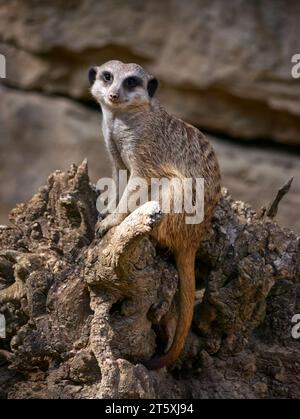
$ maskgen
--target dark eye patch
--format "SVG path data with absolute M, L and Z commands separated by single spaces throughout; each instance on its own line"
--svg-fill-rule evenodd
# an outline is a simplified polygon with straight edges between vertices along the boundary
M 104 71 L 102 74 L 102 78 L 105 82 L 109 82 L 112 81 L 113 77 L 111 73 L 107 71 Z
M 123 83 L 124 87 L 126 87 L 128 89 L 132 89 L 138 86 L 142 86 L 143 84 L 142 79 L 138 78 L 140 77 L 133 76 L 129 76 L 131 77 L 126 78 Z

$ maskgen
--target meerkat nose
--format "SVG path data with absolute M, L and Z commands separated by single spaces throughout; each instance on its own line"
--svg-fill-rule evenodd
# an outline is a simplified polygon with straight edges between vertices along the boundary
M 109 94 L 109 99 L 112 101 L 117 101 L 119 98 L 119 93 L 115 92 Z

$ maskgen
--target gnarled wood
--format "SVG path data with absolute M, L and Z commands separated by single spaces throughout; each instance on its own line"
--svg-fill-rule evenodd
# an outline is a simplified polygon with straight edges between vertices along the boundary
M 148 233 L 162 218 L 157 203 L 149 202 L 126 218 L 122 224 L 109 232 L 101 241 L 95 240 L 93 232 L 97 216 L 95 207 L 96 193 L 89 181 L 86 161 L 79 167 L 72 166 L 67 173 L 56 172 L 48 178 L 48 182 L 28 203 L 19 205 L 11 214 L 12 227 L 0 227 L 0 312 L 5 315 L 7 323 L 7 339 L 0 339 L 0 397 L 82 398 L 111 397 L 198 397 L 233 397 L 237 398 L 260 397 L 300 398 L 299 365 L 299 342 L 291 337 L 291 317 L 300 311 L 300 281 L 299 235 L 280 227 L 271 218 L 261 219 L 246 203 L 233 201 L 226 190 L 217 208 L 210 236 L 198 252 L 196 271 L 198 288 L 192 329 L 180 360 L 169 370 L 149 371 L 139 362 L 153 355 L 156 344 L 167 345 L 171 342 L 176 322 L 176 293 L 178 276 L 171 255 L 158 248 Z

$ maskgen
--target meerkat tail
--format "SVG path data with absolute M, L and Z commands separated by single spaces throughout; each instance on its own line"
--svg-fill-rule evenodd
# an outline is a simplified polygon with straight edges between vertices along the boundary
M 157 355 L 143 364 L 149 369 L 159 369 L 163 367 L 168 366 L 177 360 L 184 347 L 185 343 L 193 318 L 195 295 L 195 251 L 190 249 L 188 250 L 182 250 L 175 255 L 177 268 L 179 276 L 179 315 L 175 334 L 173 342 L 168 352 L 162 355 Z

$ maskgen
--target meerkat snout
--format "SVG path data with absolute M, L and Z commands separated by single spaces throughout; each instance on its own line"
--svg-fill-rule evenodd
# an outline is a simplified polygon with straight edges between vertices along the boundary
M 109 94 L 109 99 L 113 102 L 117 102 L 119 98 L 119 93 L 117 92 L 113 92 Z
M 100 105 L 108 107 L 112 110 L 139 110 L 149 106 L 158 86 L 158 81 L 148 73 L 140 66 L 136 64 L 128 64 L 115 60 L 105 63 L 98 67 L 91 67 L 88 73 L 88 78 L 91 88 L 91 92 Z

